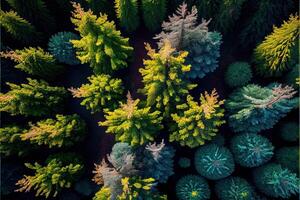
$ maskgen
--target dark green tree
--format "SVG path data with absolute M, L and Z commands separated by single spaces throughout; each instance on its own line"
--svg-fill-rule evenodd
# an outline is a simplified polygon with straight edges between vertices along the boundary
M 123 28 L 124 27 L 127 32 L 132 32 L 136 30 L 139 25 L 140 20 L 139 19 L 138 8 L 138 4 L 137 0 L 115 0 L 115 7 L 117 15 L 118 20 L 119 18 L 120 24 Z
M 36 196 L 43 196 L 47 198 L 50 196 L 56 197 L 59 192 L 64 188 L 70 188 L 74 182 L 78 179 L 82 172 L 84 167 L 80 158 L 74 154 L 69 153 L 65 154 L 56 154 L 51 156 L 46 160 L 45 165 L 41 165 L 36 162 L 34 164 L 26 163 L 25 164 L 26 167 L 34 171 L 34 175 L 24 175 L 24 178 L 20 179 L 16 184 L 20 188 L 16 192 L 27 192 L 32 190 L 36 190 Z
M 297 146 L 290 146 L 288 147 L 282 147 L 278 149 L 277 150 L 275 154 L 276 162 L 280 164 L 283 167 L 288 169 L 293 172 L 298 173 L 299 173 L 299 152 L 299 147 Z
M 126 60 L 132 52 L 133 48 L 129 46 L 128 38 L 123 38 L 120 31 L 117 31 L 115 26 L 113 22 L 108 21 L 107 16 L 101 14 L 99 18 L 90 10 L 84 11 L 80 5 L 80 4 L 73 3 L 74 11 L 71 20 L 74 24 L 76 26 L 76 30 L 80 32 L 81 39 L 77 40 L 71 40 L 71 42 L 76 49 L 77 58 L 83 63 L 89 63 L 93 69 L 96 74 L 103 73 L 111 73 L 116 70 L 127 66 Z
M 217 0 L 197 0 L 196 3 L 197 8 L 199 12 L 198 13 L 199 18 L 209 19 L 211 18 L 215 19 L 218 9 L 219 11 L 220 3 L 223 1 Z
M 25 48 L 21 50 L 10 51 L 6 52 L 0 52 L 0 57 L 8 58 L 12 60 L 18 64 L 14 66 L 16 67 L 15 68 L 19 69 L 31 75 L 37 76 L 45 79 L 49 79 L 53 78 L 59 74 L 64 70 L 63 66 L 57 64 L 55 58 L 51 55 L 40 48 L 35 48 L 29 47 L 31 48 Z
M 211 94 L 206 92 L 200 96 L 200 103 L 194 101 L 192 96 L 188 95 L 186 103 L 177 106 L 177 113 L 171 115 L 175 123 L 172 124 L 171 130 L 172 132 L 169 138 L 170 142 L 177 141 L 183 146 L 187 146 L 191 148 L 198 147 L 196 146 L 204 145 L 205 141 L 210 140 L 216 135 L 218 131 L 218 127 L 225 123 L 225 120 L 223 120 L 224 113 L 224 109 L 220 107 L 224 104 L 224 101 L 217 100 L 219 97 L 215 89 Z
M 146 45 L 146 49 L 148 50 L 148 56 L 151 58 L 144 61 L 145 68 L 142 68 L 139 70 L 143 78 L 144 88 L 139 91 L 147 96 L 146 102 L 147 106 L 154 106 L 154 108 L 161 111 L 165 117 L 169 117 L 171 113 L 175 110 L 177 104 L 182 103 L 183 98 L 188 94 L 189 90 L 193 89 L 197 84 L 191 84 L 184 79 L 185 74 L 190 71 L 190 66 L 184 64 L 188 52 L 181 52 L 177 55 L 173 54 L 175 50 L 171 46 L 170 42 L 166 41 L 165 45 L 157 52 L 151 48 L 149 44 Z
M 156 1 L 150 0 L 143 0 L 141 1 L 142 5 L 143 15 L 144 22 L 147 28 L 151 31 L 155 31 L 159 29 L 161 24 L 165 17 L 166 13 L 166 8 L 167 10 L 166 3 L 167 3 L 166 0 L 154 0 Z
M 116 141 L 127 142 L 133 146 L 138 145 L 142 145 L 149 141 L 153 141 L 156 136 L 158 135 L 159 131 L 162 127 L 161 123 L 162 119 L 159 111 L 152 112 L 150 111 L 151 107 L 145 107 L 141 108 L 138 106 L 140 101 L 139 99 L 133 100 L 129 92 L 127 98 L 127 104 L 121 104 L 119 108 L 112 111 L 105 111 L 106 115 L 105 116 L 106 120 L 102 122 L 98 122 L 100 126 L 108 126 L 106 132 L 109 133 L 115 134 Z
M 26 84 L 17 85 L 12 83 L 7 83 L 11 90 L 6 93 L 0 93 L 0 112 L 7 112 L 14 116 L 19 114 L 27 116 L 38 116 L 49 115 L 61 111 L 63 108 L 64 101 L 67 95 L 67 91 L 62 87 L 55 87 L 49 86 L 48 82 L 35 80 L 28 78 L 28 83 Z
M 252 73 L 251 66 L 246 62 L 235 62 L 229 65 L 225 74 L 225 80 L 228 86 L 232 87 L 232 88 L 244 86 L 251 81 L 252 77 Z
M 107 108 L 111 110 L 116 109 L 119 105 L 119 103 L 123 94 L 124 90 L 121 79 L 114 79 L 108 75 L 103 74 L 99 75 L 93 75 L 89 78 L 88 76 L 89 84 L 84 84 L 79 88 L 75 89 L 73 88 L 69 89 L 72 93 L 74 98 L 83 98 L 81 105 L 85 106 L 89 110 L 93 113 L 97 112 L 101 112 L 103 109 Z
M 30 128 L 21 135 L 21 139 L 24 141 L 30 141 L 30 143 L 40 145 L 46 145 L 50 147 L 50 148 L 55 147 L 69 147 L 82 140 L 85 134 L 86 129 L 85 128 L 85 122 L 76 114 L 71 115 L 56 115 L 56 118 L 54 119 L 51 118 L 39 121 L 35 124 L 30 123 Z
M 111 6 L 112 2 L 111 4 L 112 1 L 108 0 L 84 0 L 87 4 L 88 8 L 90 8 L 93 12 L 94 13 L 97 15 L 99 15 L 101 13 L 107 13 L 110 17 L 110 15 L 114 14 L 113 11 L 112 4 Z

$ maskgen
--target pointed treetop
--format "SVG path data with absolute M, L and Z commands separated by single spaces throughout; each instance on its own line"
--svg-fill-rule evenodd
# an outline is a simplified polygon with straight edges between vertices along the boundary
M 216 90 L 217 89 L 213 89 L 212 93 L 210 95 L 206 90 L 204 94 L 205 95 L 201 94 L 200 98 L 201 104 L 201 108 L 203 109 L 203 113 L 204 111 L 206 117 L 210 118 L 211 114 L 215 113 L 216 109 L 214 109 L 218 107 L 223 104 L 224 104 L 224 100 L 220 101 L 218 101 L 219 96 Z
M 86 13 L 82 7 L 81 7 L 80 3 L 72 2 L 71 3 L 74 9 L 75 10 L 71 12 L 73 17 L 76 18 L 80 19 L 81 18 L 85 15 L 83 14 Z M 93 13 L 90 8 L 87 12 L 91 14 L 93 14 Z
M 0 52 L 0 57 L 7 58 L 8 58 L 16 62 L 20 61 L 21 60 L 21 56 L 19 55 L 14 51 L 7 51 L 5 52 Z
M 147 150 L 152 154 L 155 160 L 158 160 L 159 159 L 161 150 L 165 147 L 165 144 L 163 139 L 162 142 L 160 144 L 156 144 L 155 142 L 151 144 L 152 143 L 146 144 L 148 145 L 144 148 Z
M 130 92 L 128 91 L 126 98 L 127 96 L 127 102 L 126 104 L 122 104 L 122 109 L 127 113 L 127 117 L 128 119 L 132 117 L 134 111 L 136 106 L 139 101 L 137 100 L 133 100 Z

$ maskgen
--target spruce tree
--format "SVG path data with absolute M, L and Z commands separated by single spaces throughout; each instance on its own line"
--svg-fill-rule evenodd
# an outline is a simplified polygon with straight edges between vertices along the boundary
M 139 108 L 139 104 L 140 100 L 133 100 L 129 92 L 127 98 L 127 103 L 125 104 L 121 103 L 121 107 L 112 111 L 105 111 L 106 115 L 105 116 L 106 120 L 103 122 L 99 122 L 99 126 L 108 126 L 106 132 L 109 133 L 115 134 L 116 141 L 127 142 L 133 146 L 137 145 L 141 145 L 149 141 L 153 141 L 159 132 L 162 127 L 161 122 L 162 118 L 159 111 L 152 112 L 150 111 L 151 107 L 147 106 L 148 107 Z
M 186 103 L 177 106 L 177 113 L 171 115 L 174 122 L 171 127 L 171 134 L 169 138 L 170 142 L 177 141 L 183 146 L 187 146 L 193 148 L 204 144 L 206 140 L 210 140 L 216 135 L 218 131 L 218 127 L 225 123 L 225 120 L 223 120 L 224 113 L 224 109 L 220 107 L 224 104 L 224 101 L 220 101 L 216 90 L 213 90 L 211 94 L 206 92 L 200 96 L 200 103 L 194 101 L 192 96 L 188 95 Z
M 48 82 L 35 80 L 28 78 L 28 83 L 24 84 L 18 85 L 11 83 L 7 83 L 11 90 L 6 93 L 0 93 L 0 112 L 7 112 L 14 116 L 19 114 L 27 116 L 38 116 L 49 115 L 62 110 L 64 101 L 67 95 L 67 91 L 62 87 L 55 87 L 49 86 Z
M 228 117 L 229 126 L 233 129 L 234 132 L 257 133 L 263 130 L 270 129 L 283 117 L 294 108 L 298 105 L 298 98 L 293 98 L 296 92 L 292 87 L 288 86 L 277 85 L 275 84 L 268 87 L 261 87 L 257 85 L 250 84 L 239 89 L 229 96 L 229 97 L 225 104 Z
M 53 31 L 55 28 L 55 22 L 54 18 L 51 14 L 44 1 L 45 0 L 6 0 L 11 7 L 23 18 L 33 23 L 37 28 L 41 28 L 45 31 L 42 32 L 48 33 L 49 31 Z
M 0 57 L 8 58 L 12 60 L 18 64 L 14 66 L 18 69 L 32 75 L 46 79 L 50 79 L 53 78 L 59 74 L 64 70 L 63 66 L 57 64 L 55 58 L 51 55 L 40 48 L 35 48 L 29 47 L 31 48 L 25 48 L 21 50 L 10 51 L 6 52 L 0 52 Z
M 151 31 L 155 31 L 160 28 L 160 26 L 165 17 L 167 8 L 166 7 L 166 0 L 155 0 L 157 1 L 149 0 L 143 0 L 141 1 L 142 5 L 143 15 L 144 22 L 147 28 Z
M 20 17 L 16 12 L 12 11 L 5 12 L 1 10 L 0 11 L 0 25 L 3 29 L 9 33 L 16 39 L 26 44 L 30 43 L 34 43 L 35 41 L 39 40 L 40 36 L 40 35 L 36 30 L 34 26 L 26 20 Z
M 21 135 L 21 139 L 24 141 L 30 141 L 30 143 L 40 145 L 46 145 L 50 148 L 55 147 L 69 147 L 82 140 L 85 134 L 85 122 L 76 114 L 71 115 L 56 115 L 56 118 L 54 119 L 51 118 L 39 121 L 35 124 L 30 123 L 30 128 Z
M 299 32 L 300 25 L 299 20 L 299 16 L 295 15 L 295 16 L 291 15 L 288 21 L 284 21 L 280 28 L 274 26 L 273 32 L 265 38 L 263 42 L 257 46 L 254 52 L 254 57 L 256 64 L 257 71 L 262 75 L 267 76 L 276 76 L 281 75 L 282 72 L 297 64 L 299 59 L 299 36 L 300 30 Z
M 71 20 L 74 24 L 76 26 L 76 30 L 80 32 L 81 39 L 77 40 L 71 40 L 71 42 L 77 50 L 76 54 L 78 59 L 83 63 L 90 63 L 90 65 L 93 69 L 96 74 L 103 73 L 112 73 L 112 71 L 125 67 L 127 67 L 126 58 L 127 60 L 133 48 L 129 46 L 128 38 L 123 38 L 120 31 L 117 31 L 114 22 L 109 22 L 106 14 L 100 14 L 100 17 L 96 17 L 91 10 L 85 11 L 81 8 L 80 4 L 73 3 L 73 7 L 75 8 Z
M 117 15 L 118 20 L 119 18 L 120 24 L 127 32 L 132 32 L 136 30 L 139 25 L 139 18 L 137 0 L 115 0 L 115 7 Z
M 103 109 L 107 108 L 111 110 L 117 108 L 123 94 L 124 88 L 122 84 L 122 79 L 114 79 L 108 75 L 102 74 L 100 75 L 93 75 L 89 78 L 88 76 L 89 84 L 84 84 L 79 88 L 75 89 L 73 88 L 69 89 L 72 93 L 74 98 L 83 98 L 81 105 L 85 106 L 89 110 L 93 113 L 97 112 L 101 112 Z
M 34 164 L 26 163 L 25 164 L 26 167 L 34 171 L 34 175 L 24 175 L 24 178 L 20 179 L 16 184 L 20 188 L 15 191 L 20 192 L 27 192 L 32 190 L 36 190 L 36 196 L 42 196 L 47 198 L 50 196 L 56 197 L 59 192 L 64 188 L 70 188 L 74 182 L 78 179 L 82 172 L 84 167 L 81 160 L 77 155 L 69 153 L 63 154 L 56 154 L 49 156 L 44 165 L 42 165 L 36 162 Z
M 199 12 L 198 15 L 201 18 L 208 19 L 213 18 L 211 19 L 215 19 L 217 12 L 219 9 L 221 1 L 219 0 L 203 0 L 199 1 L 196 1 L 196 5 Z
M 216 32 L 212 32 L 208 31 L 208 25 L 211 21 L 202 20 L 202 23 L 198 24 L 197 21 L 197 11 L 196 7 L 192 7 L 191 11 L 188 11 L 187 4 L 183 3 L 177 10 L 176 13 L 169 17 L 169 22 L 163 22 L 162 27 L 163 31 L 154 38 L 159 40 L 158 44 L 161 48 L 165 40 L 170 40 L 172 47 L 176 49 L 176 51 L 181 51 L 183 50 L 188 52 L 188 56 L 186 58 L 186 63 L 191 65 L 191 71 L 186 75 L 190 78 L 203 78 L 206 74 L 215 70 L 218 66 L 218 59 L 220 56 L 220 49 L 221 41 L 222 37 L 220 33 Z
M 175 49 L 172 48 L 170 42 L 166 41 L 165 45 L 157 52 L 151 48 L 149 44 L 146 45 L 146 49 L 148 50 L 148 56 L 151 58 L 144 61 L 145 68 L 142 68 L 139 70 L 143 78 L 144 88 L 139 91 L 147 96 L 146 102 L 147 106 L 154 106 L 156 109 L 161 111 L 165 117 L 169 117 L 172 112 L 174 111 L 177 104 L 182 103 L 182 99 L 188 94 L 189 90 L 193 89 L 197 84 L 190 84 L 188 81 L 184 80 L 184 75 L 190 71 L 190 66 L 184 64 L 188 52 L 181 52 L 177 54 L 179 55 L 174 55 Z

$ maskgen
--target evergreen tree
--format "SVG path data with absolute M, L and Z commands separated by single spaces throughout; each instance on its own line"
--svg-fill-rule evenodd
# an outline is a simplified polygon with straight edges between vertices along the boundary
M 25 142 L 21 140 L 22 133 L 25 130 L 15 125 L 8 125 L 10 126 L 5 126 L 1 128 L 0 129 L 0 155 L 5 157 L 8 156 L 16 155 L 21 156 L 25 155 L 30 151 L 32 147 Z
M 115 7 L 117 15 L 117 17 L 120 21 L 120 25 L 125 28 L 126 31 L 128 32 L 132 32 L 136 30 L 139 25 L 139 18 L 137 0 L 115 0 Z
M 217 11 L 219 10 L 220 5 L 221 1 L 219 0 L 201 0 L 199 1 L 197 0 L 196 3 L 197 8 L 199 12 L 198 11 L 198 16 L 201 18 L 207 19 L 211 19 L 209 18 L 215 19 Z
M 281 72 L 285 71 L 289 68 L 297 64 L 298 63 L 299 49 L 299 40 L 298 42 L 300 30 L 299 16 L 295 15 L 295 16 L 291 15 L 288 21 L 284 21 L 280 28 L 274 26 L 273 32 L 265 38 L 263 42 L 257 46 L 254 52 L 254 57 L 256 64 L 257 71 L 262 75 L 267 76 L 277 76 L 281 74 Z
M 162 118 L 159 111 L 150 112 L 151 107 L 147 107 L 141 108 L 138 107 L 139 99 L 135 100 L 132 99 L 130 93 L 128 93 L 127 98 L 127 103 L 125 104 L 121 103 L 120 108 L 113 111 L 105 111 L 106 115 L 105 114 L 106 121 L 102 122 L 98 122 L 100 126 L 108 126 L 106 132 L 115 134 L 116 141 L 127 142 L 133 146 L 137 145 L 141 145 L 148 141 L 153 141 L 162 127 L 161 122 Z
M 45 79 L 49 79 L 53 78 L 63 71 L 63 66 L 56 64 L 56 61 L 54 57 L 40 48 L 35 48 L 29 47 L 31 48 L 24 48 L 23 50 L 19 50 L 4 52 L 0 52 L 0 57 L 8 58 L 12 60 L 18 64 L 14 66 L 16 67 L 15 68 L 19 69 L 31 75 L 37 76 Z
M 148 50 L 148 55 L 150 59 L 144 61 L 145 68 L 142 68 L 139 70 L 143 78 L 144 88 L 139 91 L 147 96 L 146 102 L 147 106 L 153 106 L 157 109 L 161 111 L 165 117 L 169 117 L 171 113 L 175 108 L 177 104 L 182 102 L 182 98 L 187 95 L 189 90 L 193 89 L 196 85 L 184 80 L 184 75 L 190 70 L 190 66 L 184 64 L 187 52 L 181 52 L 177 55 L 173 55 L 175 50 L 171 48 L 170 42 L 166 41 L 165 45 L 157 52 L 151 48 L 149 44 L 146 45 L 146 49 Z
M 45 3 L 44 0 L 6 0 L 11 7 L 22 17 L 31 22 L 38 28 L 42 28 L 44 33 L 48 33 L 49 31 L 53 31 L 55 28 L 55 22 L 54 18 L 50 13 L 49 9 L 47 8 Z
M 16 115 L 21 114 L 27 116 L 40 116 L 52 114 L 60 111 L 63 109 L 63 105 L 65 98 L 67 95 L 67 91 L 62 87 L 55 87 L 49 86 L 47 82 L 35 80 L 28 78 L 28 83 L 26 84 L 17 85 L 12 83 L 7 83 L 11 90 L 4 94 L 0 92 L 0 112 L 7 112 L 12 115 Z
M 41 145 L 46 145 L 50 147 L 50 148 L 55 147 L 68 147 L 73 145 L 77 142 L 82 140 L 85 133 L 85 122 L 76 114 L 71 115 L 56 115 L 56 119 L 51 118 L 40 121 L 35 124 L 30 123 L 30 129 L 26 131 L 21 135 L 21 139 L 25 141 L 29 141 L 34 144 Z
M 48 158 L 44 166 L 36 162 L 34 164 L 26 163 L 25 164 L 26 167 L 35 171 L 34 175 L 28 176 L 30 175 L 24 175 L 24 178 L 20 179 L 16 184 L 20 188 L 16 192 L 27 192 L 32 190 L 32 189 L 36 190 L 36 196 L 43 196 L 47 198 L 50 196 L 56 197 L 58 193 L 64 188 L 70 188 L 74 182 L 78 179 L 82 172 L 84 166 L 83 165 L 80 158 L 73 154 L 69 153 L 70 154 L 56 154 Z
M 94 195 L 93 200 L 106 200 L 111 199 L 111 193 L 109 188 L 103 187 L 95 194 L 95 197 Z
M 298 98 L 292 98 L 296 92 L 293 88 L 289 86 L 275 85 L 267 87 L 261 87 L 257 85 L 250 84 L 239 89 L 230 95 L 229 99 L 226 101 L 225 106 L 229 117 L 228 121 L 234 132 L 255 133 L 268 129 L 272 128 L 275 124 L 298 104 Z
M 120 31 L 117 31 L 114 22 L 109 22 L 106 15 L 101 14 L 99 18 L 90 11 L 92 10 L 84 11 L 79 4 L 74 3 L 73 6 L 76 9 L 73 13 L 73 18 L 70 19 L 74 24 L 76 26 L 76 30 L 80 32 L 81 39 L 77 40 L 71 40 L 71 42 L 77 50 L 76 54 L 78 59 L 83 63 L 90 63 L 90 65 L 93 69 L 96 74 L 103 73 L 110 73 L 113 71 L 123 67 L 127 67 L 126 59 L 128 58 L 133 49 L 130 45 L 129 47 L 128 38 L 123 38 Z
M 280 136 L 284 141 L 291 142 L 295 142 L 299 140 L 299 134 L 300 132 L 299 127 L 299 123 L 297 122 L 288 122 L 283 124 L 282 124 L 280 128 Z
M 277 150 L 275 154 L 276 162 L 279 163 L 282 167 L 286 168 L 295 173 L 298 173 L 299 175 L 299 147 L 297 146 L 289 146 L 287 147 L 282 147 Z
M 108 75 L 102 74 L 100 75 L 93 75 L 90 77 L 88 77 L 90 84 L 84 84 L 79 88 L 75 89 L 73 88 L 69 89 L 72 93 L 74 98 L 84 98 L 81 104 L 93 113 L 97 112 L 101 112 L 104 108 L 109 108 L 110 110 L 118 108 L 118 102 L 120 101 L 123 94 L 124 88 L 122 84 L 122 79 L 114 79 Z
M 238 87 L 245 86 L 252 78 L 252 73 L 251 66 L 246 62 L 235 62 L 229 65 L 225 74 L 225 81 L 227 84 L 228 85 L 233 88 Z
M 32 25 L 26 20 L 20 17 L 17 13 L 13 11 L 5 12 L 1 10 L 0 11 L 0 25 L 3 29 L 9 33 L 16 39 L 26 44 L 30 43 L 34 43 L 35 41 L 39 40 L 40 36 L 33 25 Z
M 217 32 L 209 32 L 207 27 L 210 21 L 202 20 L 202 24 L 197 24 L 197 11 L 196 7 L 192 7 L 191 11 L 187 11 L 187 4 L 183 3 L 177 10 L 175 14 L 169 17 L 169 22 L 163 22 L 162 26 L 163 30 L 160 34 L 155 37 L 155 39 L 159 39 L 158 46 L 162 47 L 164 41 L 168 39 L 171 43 L 172 47 L 179 51 L 184 50 L 188 52 L 188 55 L 186 59 L 186 63 L 191 64 L 191 69 L 189 73 L 187 73 L 188 77 L 193 78 L 203 78 L 206 74 L 215 70 L 218 66 L 218 62 L 217 60 L 220 56 L 220 48 L 221 40 L 222 36 Z
M 141 1 L 142 5 L 143 15 L 144 22 L 147 28 L 151 31 L 155 31 L 160 28 L 160 26 L 165 17 L 166 13 L 166 8 L 167 10 L 166 3 L 167 3 L 166 0 L 155 0 L 157 1 L 149 0 L 143 0 Z
M 295 195 L 299 193 L 299 181 L 300 181 L 296 174 L 291 172 L 287 169 L 282 168 L 280 165 L 272 163 L 265 165 L 255 169 L 253 176 L 254 176 L 254 182 L 258 189 L 263 193 L 271 197 L 277 198 L 290 199 L 291 199 L 293 195 Z
M 200 96 L 200 104 L 194 101 L 192 96 L 188 95 L 186 103 L 177 106 L 178 110 L 176 114 L 171 115 L 175 123 L 171 126 L 172 133 L 170 136 L 170 142 L 177 141 L 183 146 L 187 146 L 193 148 L 204 144 L 206 140 L 211 140 L 215 136 L 218 131 L 218 127 L 225 123 L 225 120 L 222 119 L 224 115 L 224 109 L 220 106 L 225 102 L 217 100 L 219 97 L 216 91 L 214 89 L 210 95 L 206 92 Z
M 113 9 L 111 5 L 109 0 L 85 0 L 86 4 L 87 2 L 88 8 L 89 8 L 97 15 L 101 13 L 107 13 L 110 17 L 110 15 L 115 13 L 113 13 Z
M 216 16 L 216 21 L 214 26 L 216 29 L 224 34 L 228 32 L 229 30 L 233 28 L 236 22 L 239 18 L 241 13 L 242 7 L 246 0 L 222 0 L 219 8 L 218 13 Z

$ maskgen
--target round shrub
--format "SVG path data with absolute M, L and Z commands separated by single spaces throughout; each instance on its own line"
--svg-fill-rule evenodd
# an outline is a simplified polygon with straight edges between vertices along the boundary
M 293 195 L 299 193 L 299 179 L 295 173 L 293 173 L 287 169 L 282 168 L 279 164 L 270 163 L 270 164 L 265 165 L 258 168 L 254 171 L 254 182 L 258 189 L 263 193 L 271 197 L 277 198 L 282 197 L 280 198 L 288 199 Z
M 275 156 L 277 163 L 281 164 L 281 166 L 290 170 L 293 172 L 297 173 L 299 168 L 299 150 L 298 146 L 293 146 L 295 147 L 283 147 L 277 150 L 275 154 Z
M 206 180 L 203 178 L 199 176 L 195 175 L 186 175 L 179 180 L 176 185 L 176 194 L 178 199 L 181 200 L 201 200 L 210 199 L 210 191 L 209 186 Z
M 235 165 L 234 162 L 233 157 L 231 153 L 228 149 L 224 147 L 220 147 L 214 144 L 210 144 L 199 148 L 196 152 L 195 157 L 195 167 L 198 173 L 203 176 L 207 178 L 212 180 L 216 180 L 227 177 L 233 173 Z
M 266 138 L 260 135 L 254 134 L 242 134 L 234 137 L 231 141 L 231 149 L 234 156 L 235 162 L 239 164 L 244 167 L 256 167 L 261 165 L 269 161 L 272 157 L 274 148 L 271 142 Z
M 246 62 L 236 62 L 229 65 L 225 74 L 225 80 L 229 87 L 238 87 L 245 86 L 252 78 L 252 73 L 251 66 Z
M 191 160 L 189 158 L 185 157 L 181 157 L 178 162 L 178 165 L 182 168 L 189 168 L 191 165 Z
M 216 193 L 219 199 L 220 200 L 252 200 L 254 196 L 254 192 L 252 187 L 250 185 L 245 179 L 237 177 L 228 177 L 230 178 L 223 179 L 217 182 L 215 187 Z
M 298 141 L 299 137 L 299 127 L 298 123 L 294 122 L 288 122 L 286 123 L 281 126 L 280 133 L 282 139 L 286 141 L 291 142 Z
M 70 40 L 74 40 L 79 39 L 79 36 L 71 32 L 59 32 L 51 37 L 48 44 L 48 49 L 53 56 L 60 62 L 71 65 L 75 65 L 80 63 L 78 59 L 76 58 L 76 54 L 72 44 L 71 44 Z

